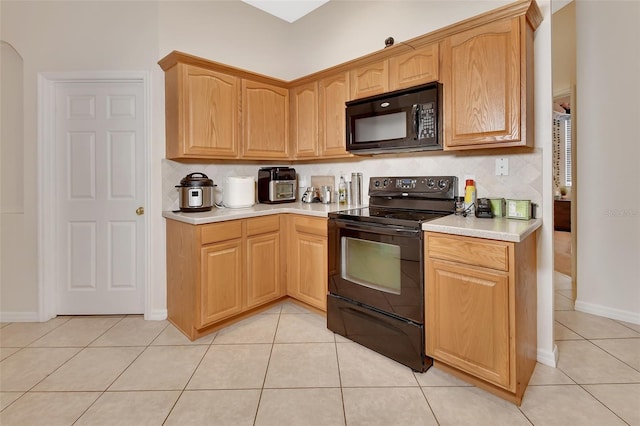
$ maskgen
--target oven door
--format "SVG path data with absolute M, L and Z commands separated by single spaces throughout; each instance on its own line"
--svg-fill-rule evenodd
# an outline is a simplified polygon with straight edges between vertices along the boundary
M 420 324 L 424 324 L 424 284 L 422 231 L 418 229 L 331 218 L 329 222 L 329 289 L 330 293 L 388 314 Z

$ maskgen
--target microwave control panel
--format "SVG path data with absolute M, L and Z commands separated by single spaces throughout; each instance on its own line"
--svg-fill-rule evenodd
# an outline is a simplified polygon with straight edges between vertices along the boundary
M 417 139 L 427 139 L 436 137 L 436 124 L 437 122 L 436 111 L 434 103 L 427 103 L 418 105 L 417 118 Z

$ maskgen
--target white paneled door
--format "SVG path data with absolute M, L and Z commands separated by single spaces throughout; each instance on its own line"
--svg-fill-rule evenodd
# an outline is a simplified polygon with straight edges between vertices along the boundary
M 145 218 L 144 214 L 145 186 L 144 154 L 145 126 L 144 86 L 141 82 L 116 81 L 112 82 L 69 82 L 56 85 L 55 143 L 56 161 L 56 217 L 57 275 L 56 308 L 57 314 L 117 314 L 144 313 Z

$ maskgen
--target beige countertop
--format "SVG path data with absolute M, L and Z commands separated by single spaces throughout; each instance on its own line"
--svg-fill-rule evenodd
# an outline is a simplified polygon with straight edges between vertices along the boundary
M 542 219 L 522 220 L 501 218 L 487 219 L 450 215 L 423 224 L 421 229 L 428 231 L 514 242 L 520 242 L 539 228 L 542 224 Z M 211 211 L 190 213 L 163 211 L 162 215 L 167 219 L 179 221 L 195 225 L 255 217 L 273 214 L 290 213 L 307 215 L 319 217 L 328 217 L 328 213 L 340 210 L 344 210 L 355 207 L 333 203 L 329 204 L 293 202 L 294 203 L 270 204 L 256 204 L 252 207 L 235 209 L 214 207 Z
M 212 211 L 204 212 L 188 212 L 190 213 L 167 211 L 163 211 L 162 215 L 166 218 L 191 224 L 196 225 L 262 216 L 273 214 L 290 213 L 300 214 L 321 217 L 328 217 L 328 213 L 333 211 L 344 210 L 350 207 L 333 203 L 329 204 L 317 203 L 305 203 L 299 202 L 274 204 L 262 204 L 258 203 L 251 207 L 243 208 L 237 208 L 213 207 Z
M 429 222 L 423 223 L 422 228 L 425 231 L 439 232 L 443 233 L 514 242 L 518 242 L 522 241 L 536 230 L 542 225 L 542 219 L 521 220 L 517 219 L 497 218 L 490 219 L 471 216 L 466 217 L 453 215 L 449 215 Z

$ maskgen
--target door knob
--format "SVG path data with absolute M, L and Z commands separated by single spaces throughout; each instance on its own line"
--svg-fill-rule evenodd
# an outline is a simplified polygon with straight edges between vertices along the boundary
M 139 215 L 139 216 L 144 214 L 144 207 L 138 207 L 136 210 L 136 214 Z

